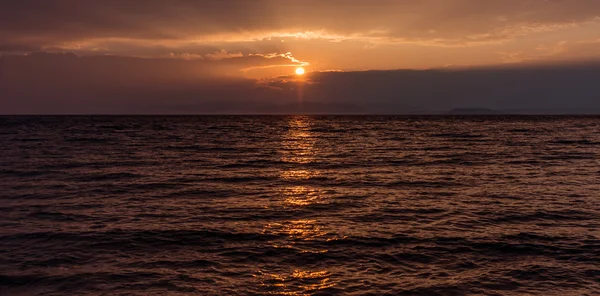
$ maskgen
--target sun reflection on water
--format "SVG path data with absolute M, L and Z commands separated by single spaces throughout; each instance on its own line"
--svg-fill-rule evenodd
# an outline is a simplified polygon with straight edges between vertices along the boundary
M 283 138 L 282 144 L 280 148 L 281 158 L 282 161 L 293 164 L 304 164 L 312 162 L 317 151 L 314 146 L 317 139 L 310 131 L 313 119 L 309 117 L 297 116 L 299 117 L 292 117 L 288 124 L 288 133 Z
M 283 235 L 289 236 L 291 239 L 300 240 L 313 240 L 319 237 L 323 236 L 327 234 L 327 232 L 323 231 L 321 226 L 316 225 L 316 220 L 296 220 L 294 221 L 287 221 L 284 223 L 272 223 L 265 226 L 265 230 L 269 229 L 270 234 Z
M 279 177 L 283 183 L 281 190 L 281 199 L 273 205 L 279 210 L 289 211 L 291 215 L 305 207 L 325 202 L 324 190 L 310 185 L 310 179 L 322 176 L 322 172 L 315 168 L 307 165 L 315 162 L 319 151 L 315 146 L 318 140 L 310 130 L 314 119 L 302 116 L 296 116 L 289 119 L 287 134 L 283 137 L 279 151 L 282 161 L 290 165 L 280 171 Z M 322 268 L 308 269 L 295 269 L 290 266 L 267 267 L 259 271 L 255 276 L 259 279 L 261 288 L 274 295 L 306 295 L 335 286 L 331 278 L 331 271 Z M 271 242 L 273 247 L 293 249 L 301 254 L 309 253 L 316 254 L 329 252 L 327 249 L 307 247 L 310 242 L 322 240 L 327 242 L 331 235 L 317 219 L 293 219 L 270 223 L 264 226 L 263 233 L 274 235 L 278 238 Z
M 323 194 L 321 189 L 305 184 L 298 184 L 316 177 L 320 177 L 323 174 L 318 170 L 311 167 L 306 168 L 305 164 L 314 163 L 319 150 L 315 146 L 317 139 L 311 131 L 311 127 L 313 124 L 313 118 L 304 116 L 296 116 L 291 118 L 288 123 L 288 132 L 283 138 L 280 151 L 282 161 L 290 164 L 292 166 L 280 171 L 280 177 L 282 180 L 292 184 L 281 188 L 282 197 L 284 198 L 283 202 L 285 205 L 294 207 L 301 206 L 308 206 L 319 202 Z
M 321 175 L 320 172 L 316 171 L 312 171 L 300 169 L 294 169 L 290 170 L 280 172 L 280 177 L 285 180 L 305 180 L 313 178 Z
M 283 188 L 282 192 L 285 198 L 283 202 L 286 206 L 309 206 L 313 204 L 318 203 L 321 198 L 320 192 L 315 189 L 304 186 L 291 186 L 289 187 Z
M 265 274 L 259 275 L 264 279 L 263 286 L 286 289 L 288 291 L 273 291 L 269 294 L 278 295 L 309 295 L 314 292 L 335 286 L 335 284 L 331 282 L 330 278 L 331 274 L 327 271 L 314 271 L 298 270 L 298 269 L 286 274 Z

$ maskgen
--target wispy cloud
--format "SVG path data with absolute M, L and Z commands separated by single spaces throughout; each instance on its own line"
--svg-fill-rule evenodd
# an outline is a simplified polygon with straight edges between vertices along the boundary
M 361 40 L 366 42 L 413 43 L 434 46 L 465 46 L 505 41 L 518 36 L 558 30 L 588 22 L 596 21 L 600 14 L 600 2 L 591 0 L 550 1 L 540 0 L 508 0 L 495 2 L 475 0 L 437 0 L 407 1 L 375 0 L 366 2 L 362 0 L 334 0 L 330 1 L 302 0 L 277 1 L 273 0 L 259 0 L 255 1 L 239 0 L 206 1 L 160 0 L 107 0 L 103 1 L 57 0 L 19 0 L 0 2 L 0 48 L 16 50 L 29 50 L 33 48 L 63 47 L 68 48 L 76 45 L 84 49 L 103 48 L 101 43 L 122 42 L 152 46 L 177 47 L 192 43 L 237 42 L 260 41 L 271 38 L 321 39 L 336 42 L 347 40 Z
M 112 55 L 151 58 L 168 58 L 186 60 L 244 60 L 259 61 L 251 57 L 264 57 L 260 63 L 241 68 L 310 65 L 314 67 L 352 69 L 419 67 L 440 67 L 447 64 L 463 65 L 523 61 L 542 57 L 549 54 L 534 48 L 540 44 L 550 44 L 565 41 L 570 45 L 600 37 L 600 0 L 571 0 L 565 1 L 527 0 L 484 1 L 478 0 L 331 0 L 327 1 L 315 0 L 219 0 L 127 0 L 82 1 L 78 0 L 21 0 L 0 2 L 0 53 L 53 52 L 67 51 L 83 55 Z M 586 56 L 600 58 L 600 53 L 592 53 Z M 269 58 L 273 52 L 279 60 Z

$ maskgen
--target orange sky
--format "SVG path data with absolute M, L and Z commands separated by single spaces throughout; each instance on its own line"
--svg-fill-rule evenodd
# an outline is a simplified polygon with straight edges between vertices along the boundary
M 308 71 L 390 69 L 409 68 L 416 69 L 504 64 L 509 63 L 544 62 L 596 59 L 600 57 L 600 2 L 595 0 L 515 0 L 493 1 L 467 0 L 423 0 L 419 1 L 385 0 L 330 0 L 326 1 L 308 0 L 233 0 L 211 1 L 158 0 L 104 1 L 54 0 L 45 1 L 26 0 L 18 2 L 4 0 L 0 5 L 0 53 L 25 53 L 35 51 L 66 51 L 84 55 L 113 55 L 142 57 L 217 60 L 260 56 L 273 62 L 246 63 L 232 72 L 230 67 L 226 73 L 254 78 L 293 73 L 292 65 L 307 64 Z M 267 59 L 278 56 L 286 59 Z

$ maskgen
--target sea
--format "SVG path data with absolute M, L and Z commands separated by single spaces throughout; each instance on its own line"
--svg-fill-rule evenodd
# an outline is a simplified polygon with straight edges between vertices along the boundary
M 586 116 L 2 116 L 0 120 L 0 295 L 561 295 L 600 295 L 600 117 Z

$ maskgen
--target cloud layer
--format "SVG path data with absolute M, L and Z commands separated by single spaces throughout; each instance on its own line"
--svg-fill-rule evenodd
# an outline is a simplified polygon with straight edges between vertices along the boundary
M 194 43 L 206 43 L 217 41 L 245 41 L 263 38 L 293 36 L 302 38 L 357 39 L 374 40 L 382 42 L 412 42 L 428 44 L 451 45 L 502 41 L 519 36 L 571 27 L 594 21 L 600 14 L 600 2 L 593 0 L 516 0 L 494 1 L 464 0 L 377 0 L 373 1 L 351 0 L 332 0 L 328 1 L 308 0 L 258 0 L 254 1 L 240 0 L 203 1 L 179 0 L 116 0 L 94 1 L 64 0 L 23 0 L 19 1 L 1 1 L 0 6 L 0 48 L 4 50 L 28 50 L 75 45 L 92 46 L 116 41 L 171 46 Z
M 228 65 L 257 64 L 247 59 L 267 60 L 278 59 L 283 63 L 290 61 L 282 56 L 268 58 L 260 56 L 215 60 L 147 59 L 109 56 L 103 57 L 81 57 L 71 54 L 36 54 L 27 56 L 6 56 L 0 62 L 3 66 L 0 76 L 0 109 L 2 114 L 75 113 L 144 113 L 148 114 L 167 113 L 351 113 L 431 113 L 442 112 L 455 108 L 489 108 L 503 110 L 525 110 L 529 112 L 600 112 L 600 85 L 596 82 L 600 74 L 600 64 L 550 66 L 431 70 L 414 70 L 311 73 L 307 77 L 285 76 L 263 80 L 246 79 L 233 76 L 215 76 L 214 67 L 221 69 Z

